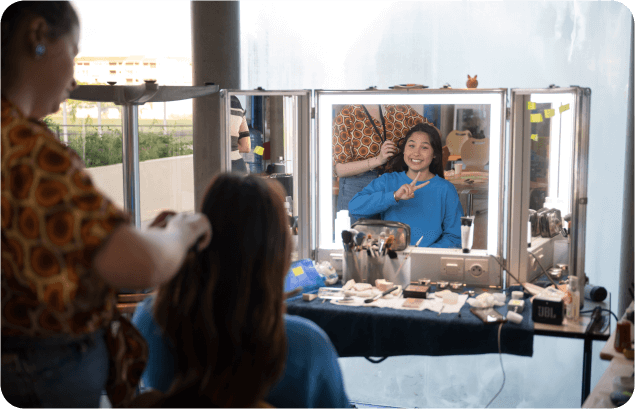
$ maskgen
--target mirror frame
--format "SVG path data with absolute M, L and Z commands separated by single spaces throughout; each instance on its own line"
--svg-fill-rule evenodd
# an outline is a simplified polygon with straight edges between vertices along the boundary
M 569 273 L 580 277 L 584 274 L 585 262 L 584 250 L 586 234 L 585 229 L 586 221 L 588 161 L 591 89 L 574 86 L 565 88 L 533 89 L 511 89 L 511 116 L 510 120 L 511 142 L 511 155 L 512 167 L 510 177 L 511 199 L 510 220 L 528 220 L 529 215 L 530 169 L 530 138 L 523 138 L 522 119 L 525 112 L 524 105 L 525 97 L 535 94 L 572 94 L 574 102 L 574 125 L 571 157 L 572 161 L 571 200 L 570 204 L 572 219 L 570 224 Z M 508 268 L 516 274 L 521 282 L 531 281 L 543 271 L 534 272 L 528 271 L 527 223 L 510 223 L 508 233 L 509 238 L 508 245 L 509 262 Z
M 498 193 L 497 207 L 498 212 L 496 244 L 492 250 L 488 244 L 488 249 L 482 250 L 473 250 L 472 253 L 484 256 L 489 255 L 503 259 L 506 239 L 505 234 L 505 204 L 509 202 L 505 190 L 506 170 L 507 164 L 505 160 L 508 145 L 506 128 L 507 118 L 507 89 L 449 89 L 444 89 L 370 90 L 318 90 L 314 91 L 315 127 L 314 137 L 315 141 L 315 172 L 316 185 L 315 196 L 312 200 L 316 209 L 316 218 L 314 223 L 315 251 L 316 260 L 329 260 L 329 254 L 334 251 L 342 251 L 336 245 L 320 247 L 320 237 L 324 233 L 320 231 L 320 221 L 324 216 L 324 212 L 320 212 L 320 183 L 324 183 L 322 179 L 325 172 L 320 170 L 320 143 L 324 137 L 320 135 L 320 106 L 321 98 L 332 96 L 344 96 L 351 99 L 342 103 L 354 103 L 356 97 L 380 96 L 403 97 L 410 99 L 414 96 L 429 97 L 441 96 L 441 99 L 450 98 L 454 95 L 466 95 L 472 98 L 480 94 L 489 98 L 493 97 L 500 102 L 500 111 L 495 116 L 493 110 L 489 113 L 493 121 L 497 115 L 500 121 L 500 139 L 498 145 L 491 143 L 490 154 L 494 149 L 498 149 L 499 160 L 498 173 L 498 185 L 496 189 Z M 449 249 L 442 249 L 436 252 L 432 249 L 425 249 L 426 252 L 436 253 L 447 256 Z M 328 137 L 328 141 L 332 141 L 332 119 L 329 118 Z M 332 170 L 329 168 L 329 183 L 332 183 Z M 332 118 L 332 111 L 326 113 L 327 117 Z M 328 156 L 332 159 L 332 149 Z M 483 103 L 475 101 L 469 104 Z M 416 103 L 425 105 L 429 103 Z M 332 210 L 327 213 L 332 215 Z M 458 253 L 462 253 L 459 248 Z

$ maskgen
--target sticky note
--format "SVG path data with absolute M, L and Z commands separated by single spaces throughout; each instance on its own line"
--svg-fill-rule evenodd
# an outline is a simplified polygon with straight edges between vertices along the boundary
M 293 272 L 295 276 L 299 276 L 303 274 L 304 274 L 303 268 L 300 266 L 293 268 L 292 271 Z
M 555 114 L 555 110 L 553 109 L 546 109 L 544 110 L 545 116 L 545 118 L 550 118 L 554 116 Z
M 542 114 L 538 113 L 536 114 L 531 114 L 530 117 L 530 122 L 533 123 L 538 123 L 543 122 L 543 119 Z
M 254 153 L 262 156 L 264 152 L 264 148 L 261 146 L 256 146 L 253 151 Z
M 527 104 L 527 108 L 528 110 L 532 110 L 536 109 L 536 103 L 534 102 L 528 101 Z
M 561 105 L 559 108 L 559 112 L 562 113 L 565 111 L 569 110 L 569 104 L 565 104 L 567 105 Z
M 536 134 L 532 134 L 531 137 L 532 140 L 537 141 L 538 141 L 538 135 Z

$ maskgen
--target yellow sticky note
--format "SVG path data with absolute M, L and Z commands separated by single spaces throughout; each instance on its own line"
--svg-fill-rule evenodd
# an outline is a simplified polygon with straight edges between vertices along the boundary
M 527 104 L 527 108 L 528 110 L 532 110 L 536 109 L 536 103 L 534 102 L 528 101 Z
M 542 114 L 538 113 L 539 114 L 531 114 L 530 117 L 530 122 L 533 123 L 538 123 L 543 122 L 543 119 Z
M 536 134 L 532 134 L 531 137 L 532 140 L 537 141 L 538 141 L 538 135 Z
M 259 155 L 263 155 L 264 151 L 264 148 L 261 146 L 256 146 L 253 151 L 254 153 Z
M 561 105 L 559 108 L 559 112 L 562 113 L 565 111 L 569 110 L 569 104 L 565 104 L 567 105 Z
M 304 274 L 303 268 L 300 266 L 293 268 L 292 271 L 293 272 L 295 276 L 299 276 L 303 274 Z
M 555 110 L 553 109 L 546 109 L 544 110 L 545 116 L 545 118 L 550 118 L 554 116 L 555 114 Z

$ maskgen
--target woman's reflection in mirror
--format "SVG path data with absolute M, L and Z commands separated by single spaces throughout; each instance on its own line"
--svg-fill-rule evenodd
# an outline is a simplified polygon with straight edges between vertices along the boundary
M 349 212 L 356 217 L 364 217 L 379 213 L 382 220 L 398 221 L 409 225 L 411 229 L 411 244 L 415 245 L 419 238 L 423 237 L 420 247 L 457 248 L 461 247 L 461 232 L 460 228 L 463 211 L 456 188 L 448 181 L 444 179 L 442 164 L 442 150 L 440 133 L 436 127 L 427 123 L 422 123 L 412 127 L 399 147 L 399 153 L 389 162 L 389 166 L 393 171 L 380 176 L 353 197 L 349 204 Z
M 386 165 L 390 158 L 397 154 L 398 150 L 397 145 L 411 128 L 417 124 L 427 122 L 425 118 L 408 105 L 366 105 L 354 104 L 344 106 L 336 116 L 333 123 L 333 154 L 334 176 L 339 178 L 339 191 L 337 203 L 337 211 L 348 209 L 348 204 L 352 197 L 381 174 L 390 170 Z M 366 218 L 378 218 L 378 215 L 367 215 Z M 358 219 L 351 216 L 351 224 Z

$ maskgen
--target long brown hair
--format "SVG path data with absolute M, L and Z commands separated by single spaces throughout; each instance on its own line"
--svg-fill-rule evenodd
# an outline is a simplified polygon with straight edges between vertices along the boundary
M 282 186 L 257 177 L 222 174 L 213 180 L 205 196 L 201 210 L 210 220 L 212 227 L 212 240 L 208 248 L 197 254 L 190 253 L 184 265 L 174 278 L 160 288 L 155 303 L 155 315 L 157 322 L 171 341 L 176 352 L 176 376 L 170 392 L 197 383 L 200 398 L 219 407 L 249 407 L 265 397 L 269 389 L 282 373 L 285 364 L 286 340 L 283 317 L 284 309 L 284 278 L 290 266 L 291 244 Z
M 444 175 L 442 161 L 442 144 L 439 130 L 433 125 L 429 123 L 419 123 L 409 130 L 406 135 L 398 144 L 398 153 L 389 160 L 386 167 L 398 172 L 403 171 L 407 171 L 409 167 L 405 164 L 404 157 L 404 151 L 407 142 L 414 133 L 421 132 L 428 134 L 433 151 L 434 157 L 429 167 L 431 173 L 444 179 Z

